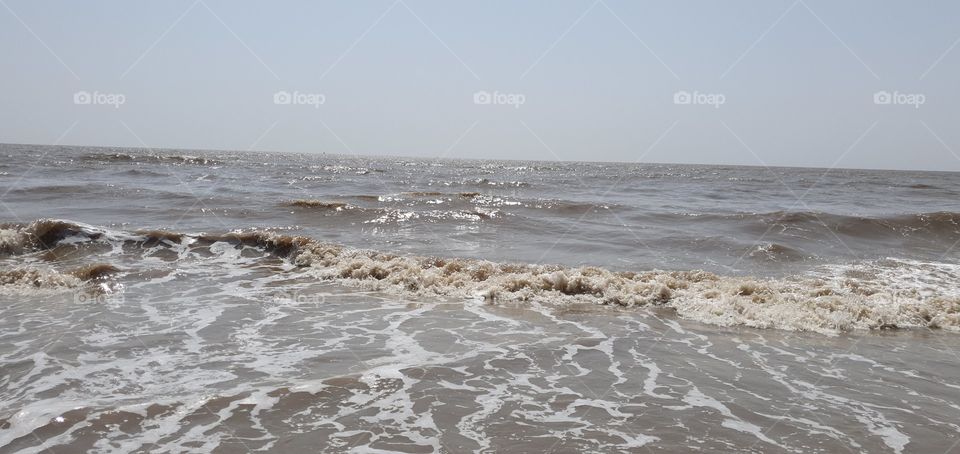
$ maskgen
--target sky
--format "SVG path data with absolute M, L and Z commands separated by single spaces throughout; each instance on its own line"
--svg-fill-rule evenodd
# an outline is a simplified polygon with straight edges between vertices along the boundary
M 798 0 L 672 1 L 568 0 L 470 2 L 429 0 L 310 1 L 170 0 L 164 2 L 0 0 L 0 142 L 20 143 L 506 159 L 569 160 L 942 170 L 960 170 L 960 27 L 959 1 Z

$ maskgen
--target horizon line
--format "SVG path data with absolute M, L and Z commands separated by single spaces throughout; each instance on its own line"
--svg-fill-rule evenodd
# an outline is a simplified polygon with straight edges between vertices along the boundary
M 0 145 L 16 145 L 20 146 L 94 148 L 107 149 L 154 150 L 210 152 L 247 153 L 269 153 L 334 156 L 356 158 L 364 157 L 373 158 L 416 159 L 455 161 L 457 160 L 480 161 L 534 162 L 541 163 L 576 163 L 599 164 L 625 164 L 640 165 L 645 164 L 687 166 L 738 167 L 769 169 L 799 169 L 831 171 L 836 170 L 907 172 L 953 173 L 960 173 L 960 170 L 905 169 L 853 167 L 843 167 L 839 166 L 829 167 L 786 165 L 743 164 L 697 163 L 660 162 L 656 161 L 600 161 L 555 159 L 551 160 L 496 158 L 457 157 L 441 156 L 434 157 L 410 155 L 387 155 L 352 153 L 306 152 L 275 150 L 255 149 L 203 148 L 181 148 L 159 147 L 71 144 L 20 143 L 14 142 L 0 142 Z

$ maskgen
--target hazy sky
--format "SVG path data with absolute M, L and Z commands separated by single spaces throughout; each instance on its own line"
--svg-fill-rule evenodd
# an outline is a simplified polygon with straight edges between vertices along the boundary
M 163 2 L 0 0 L 0 104 L 0 142 L 375 154 L 493 158 L 591 160 L 960 170 L 960 44 L 960 1 L 623 1 L 617 0 L 525 1 L 280 1 L 192 0 Z

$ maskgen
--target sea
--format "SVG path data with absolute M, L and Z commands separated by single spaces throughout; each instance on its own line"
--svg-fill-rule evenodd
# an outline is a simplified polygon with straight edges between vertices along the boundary
M 556 452 L 891 452 L 950 452 L 960 441 L 960 173 L 938 172 L 629 163 L 512 161 L 0 144 L 0 452 Z

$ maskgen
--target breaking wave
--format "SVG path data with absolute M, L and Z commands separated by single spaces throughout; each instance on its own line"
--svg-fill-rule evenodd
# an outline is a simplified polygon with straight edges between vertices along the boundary
M 499 263 L 482 260 L 401 255 L 358 249 L 262 230 L 197 235 L 162 231 L 121 232 L 60 220 L 40 220 L 27 225 L 0 226 L 0 253 L 21 254 L 53 247 L 61 241 L 73 246 L 87 241 L 120 243 L 128 253 L 132 244 L 141 248 L 197 248 L 223 242 L 238 248 L 250 247 L 283 258 L 318 279 L 355 287 L 401 295 L 448 298 L 481 298 L 490 302 L 534 302 L 555 305 L 583 303 L 629 307 L 655 307 L 672 309 L 683 318 L 724 326 L 741 326 L 834 333 L 847 330 L 901 328 L 938 328 L 960 332 L 960 265 L 891 259 L 848 266 L 832 266 L 807 275 L 780 279 L 724 276 L 702 271 L 617 272 L 598 267 L 569 267 L 550 265 Z M 5 270 L 3 283 L 60 282 L 36 270 Z M 74 271 L 60 276 L 66 286 L 116 272 L 99 264 L 83 272 Z
M 51 268 L 31 266 L 20 266 L 10 269 L 0 269 L 0 288 L 7 290 L 20 290 L 70 288 L 80 287 L 86 283 L 102 281 L 110 275 L 121 271 L 110 264 L 97 263 L 84 266 L 65 272 L 61 272 Z

